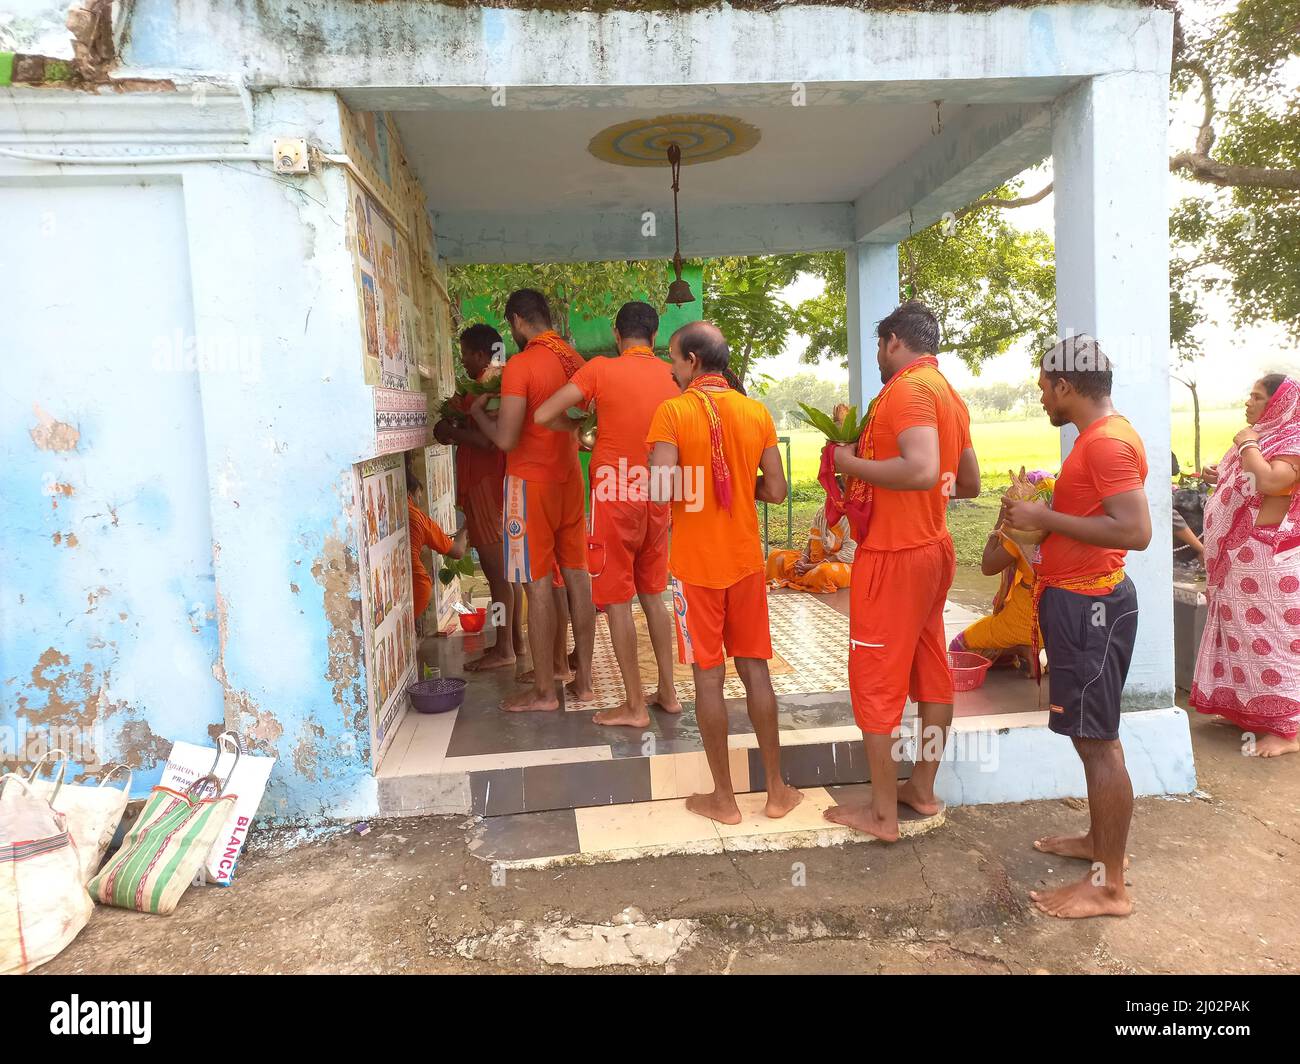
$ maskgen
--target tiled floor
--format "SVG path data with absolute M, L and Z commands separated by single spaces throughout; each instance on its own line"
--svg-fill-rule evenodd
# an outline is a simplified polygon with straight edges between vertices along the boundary
M 484 815 L 668 800 L 707 789 L 710 780 L 693 712 L 693 686 L 688 680 L 677 685 L 685 710 L 677 716 L 652 708 L 650 725 L 643 729 L 602 727 L 590 720 L 595 708 L 621 700 L 621 686 L 602 616 L 595 656 L 598 701 L 566 704 L 562 713 L 504 713 L 497 708 L 502 697 L 519 690 L 511 669 L 470 675 L 465 704 L 455 712 L 430 717 L 408 712 L 378 773 L 382 810 L 393 813 L 430 811 L 429 802 L 452 796 Z M 774 652 L 773 685 L 778 695 L 783 772 L 794 785 L 812 787 L 863 782 L 869 778 L 846 687 L 847 593 L 818 597 L 790 590 L 770 594 Z M 998 715 L 1002 727 L 1040 721 L 1038 688 L 1031 682 L 1006 670 L 990 672 L 982 689 L 957 694 L 955 715 L 961 719 Z M 737 791 L 761 789 L 765 778 L 739 680 L 729 680 L 726 687 L 733 781 Z M 424 640 L 420 653 L 439 663 L 444 675 L 461 675 L 464 660 L 479 655 L 487 643 L 483 635 L 458 635 Z M 949 635 L 957 633 L 977 615 L 950 602 L 944 616 Z M 653 684 L 653 656 L 647 647 L 642 677 Z
M 484 819 L 470 848 L 475 855 L 503 868 L 538 867 L 562 864 L 590 864 L 666 855 L 786 849 L 878 840 L 824 820 L 823 811 L 838 802 L 868 800 L 868 785 L 805 788 L 803 802 L 786 817 L 774 821 L 763 814 L 765 796 L 761 793 L 739 794 L 737 800 L 743 819 L 739 825 L 723 825 L 686 810 L 683 798 L 591 808 L 515 814 Z M 899 833 L 909 836 L 929 831 L 943 824 L 944 812 L 928 817 L 904 809 Z

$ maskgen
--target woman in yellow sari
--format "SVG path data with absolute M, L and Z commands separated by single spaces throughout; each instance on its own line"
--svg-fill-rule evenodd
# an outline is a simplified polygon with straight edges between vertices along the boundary
M 1038 560 L 1039 548 L 1022 546 L 1003 533 L 1005 506 L 987 540 L 981 561 L 981 571 L 988 576 L 1001 574 L 1001 581 L 992 603 L 993 612 L 970 625 L 950 642 L 949 651 L 976 653 L 995 662 L 1007 655 L 1032 674 L 1034 567 Z M 1055 480 L 1039 470 L 1026 475 L 1022 468 L 1020 477 L 1026 484 L 1037 485 L 1045 480 L 1052 484 Z
M 804 551 L 785 549 L 773 550 L 768 557 L 766 574 L 770 585 L 815 593 L 828 594 L 849 586 L 852 562 L 856 546 L 850 535 L 848 519 L 842 516 L 834 526 L 828 528 L 823 507 L 818 506 Z

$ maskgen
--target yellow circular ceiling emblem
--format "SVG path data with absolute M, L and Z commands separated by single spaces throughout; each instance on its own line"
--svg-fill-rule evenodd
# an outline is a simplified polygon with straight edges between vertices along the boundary
M 683 165 L 712 161 L 748 151 L 757 144 L 761 134 L 757 128 L 737 118 L 720 115 L 698 114 L 673 114 L 627 122 L 607 128 L 593 137 L 588 146 L 590 153 L 601 160 L 618 165 L 652 167 L 669 165 L 666 152 L 670 143 L 676 142 L 681 149 Z

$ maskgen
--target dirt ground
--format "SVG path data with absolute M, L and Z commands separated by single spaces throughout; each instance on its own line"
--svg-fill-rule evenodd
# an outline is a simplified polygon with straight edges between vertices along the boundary
M 439 973 L 568 972 L 575 963 L 606 971 L 761 973 L 1295 973 L 1300 967 L 1300 924 L 1294 917 L 1300 866 L 1300 756 L 1261 761 L 1240 756 L 1238 732 L 1197 717 L 1192 723 L 1201 791 L 1193 798 L 1139 800 L 1129 848 L 1137 909 L 1130 919 L 1064 922 L 1041 916 L 1027 904 L 1027 890 L 1082 875 L 1082 864 L 1038 854 L 1029 841 L 1041 833 L 1083 829 L 1082 803 L 1058 801 L 951 809 L 946 826 L 914 842 L 764 853 L 664 858 L 615 864 L 508 872 L 503 879 L 466 849 L 474 818 L 452 817 L 375 821 L 366 837 L 345 829 L 304 842 L 292 835 L 264 832 L 242 862 L 234 888 L 193 888 L 169 918 L 99 907 L 78 940 L 41 971 L 52 973 Z M 644 913 L 632 951 L 608 926 L 630 905 Z M 607 966 L 602 956 L 633 962 Z

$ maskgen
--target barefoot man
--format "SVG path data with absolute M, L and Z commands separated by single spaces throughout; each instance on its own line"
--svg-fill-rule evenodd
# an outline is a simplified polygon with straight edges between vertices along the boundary
M 680 394 L 668 365 L 655 356 L 653 347 L 660 316 L 647 302 L 629 302 L 620 309 L 613 325 L 619 356 L 591 358 L 563 388 L 539 407 L 535 420 L 570 432 L 567 409 L 596 402 L 598 432 L 590 463 L 592 493 L 590 513 L 593 602 L 606 610 L 611 639 L 624 684 L 626 698 L 620 706 L 594 713 L 594 723 L 645 728 L 650 721 L 640 675 L 632 600 L 636 595 L 643 609 L 658 668 L 658 689 L 649 699 L 670 714 L 682 711 L 674 690 L 671 622 L 662 597 L 668 581 L 669 504 L 650 501 L 647 435 L 653 415 L 661 403 Z
M 1028 500 L 1007 503 L 1008 523 L 1020 530 L 1049 532 L 1042 546 L 1036 589 L 1037 619 L 1049 660 L 1049 728 L 1070 738 L 1084 765 L 1090 820 L 1089 831 L 1081 836 L 1050 836 L 1035 841 L 1038 850 L 1092 862 L 1092 869 L 1081 881 L 1050 891 L 1030 892 L 1039 910 L 1057 917 L 1126 916 L 1133 908 L 1124 883 L 1125 852 L 1134 799 L 1119 736 L 1122 693 L 1134 647 L 1138 618 L 1136 590 L 1123 568 L 1127 550 L 1145 550 L 1153 534 L 1144 483 L 1148 468 L 1142 438 L 1111 404 L 1111 365 L 1092 336 L 1068 337 L 1044 356 L 1039 377 L 1042 404 L 1053 426 L 1075 425 L 1079 434 L 1057 477 L 1051 508 Z
M 781 774 L 777 706 L 766 663 L 772 656 L 763 555 L 754 500 L 778 503 L 786 498 L 787 487 L 773 422 L 764 405 L 741 394 L 728 384 L 729 348 L 720 330 L 709 322 L 697 321 L 682 327 L 670 339 L 670 366 L 682 394 L 659 405 L 645 441 L 651 446 L 652 498 L 673 501 L 670 566 L 680 657 L 693 668 L 697 721 L 714 785 L 713 792 L 687 798 L 687 809 L 728 825 L 741 822 L 729 770 L 727 713 L 723 697 L 725 657 L 731 656 L 745 689 L 747 709 L 759 745 L 767 787 L 766 815 L 782 818 L 802 800 L 801 793 L 784 782 Z
M 552 329 L 550 309 L 543 294 L 528 288 L 510 294 L 504 314 L 520 352 L 507 361 L 502 377 L 500 409 L 495 421 L 485 409 L 487 395 L 478 396 L 470 414 L 484 435 L 507 454 L 503 527 L 507 581 L 524 584 L 528 610 L 528 640 L 533 662 L 533 681 L 528 689 L 501 702 L 506 711 L 552 711 L 560 707 L 555 686 L 555 636 L 557 612 L 552 593 L 554 571 L 558 565 L 567 594 L 578 656 L 577 671 L 568 689 L 576 701 L 592 700 L 591 671 L 595 620 L 588 569 L 583 484 L 575 432 L 556 432 L 535 422 L 536 408 L 564 385 L 583 363 L 580 355 Z
M 512 666 L 523 649 L 522 633 L 513 586 L 506 580 L 503 546 L 503 485 L 506 457 L 471 420 L 462 426 L 442 419 L 434 427 L 434 436 L 441 444 L 455 443 L 457 503 L 465 513 L 469 543 L 477 553 L 494 603 L 500 603 L 505 615 L 494 645 L 479 658 L 465 663 L 465 671 L 477 671 Z M 481 380 L 498 352 L 504 359 L 504 345 L 500 334 L 488 324 L 476 324 L 464 329 L 459 338 L 461 364 L 471 381 Z M 468 415 L 475 397 L 466 395 L 460 409 Z
M 851 523 L 860 526 L 850 588 L 849 684 L 855 719 L 863 733 L 871 780 L 871 803 L 839 805 L 825 811 L 825 818 L 891 842 L 898 839 L 898 803 L 927 815 L 941 808 L 933 790 L 953 714 L 953 690 L 943 622 L 944 604 L 955 574 L 955 554 L 945 515 L 948 498 L 977 496 L 981 483 L 965 405 L 938 367 L 939 326 L 933 313 L 919 301 L 906 302 L 879 323 L 877 359 L 883 384 L 859 443 L 835 448 L 835 469 L 850 478 L 845 496 Z M 912 777 L 899 787 L 895 755 L 896 739 L 909 693 L 918 704 L 920 729 Z

